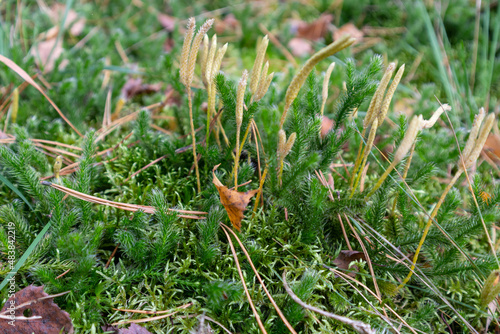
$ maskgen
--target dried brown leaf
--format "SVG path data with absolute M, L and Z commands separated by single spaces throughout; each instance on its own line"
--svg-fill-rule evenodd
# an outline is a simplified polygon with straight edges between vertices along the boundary
M 176 19 L 173 17 L 165 14 L 159 13 L 157 17 L 158 20 L 160 24 L 166 31 L 170 32 L 174 31 L 176 24 Z
M 12 312 L 6 312 L 8 316 L 12 315 L 16 317 L 23 317 L 25 311 L 30 313 L 29 318 L 33 317 L 33 320 L 15 320 L 15 326 L 10 325 L 4 318 L 0 322 L 0 332 L 3 334 L 21 334 L 44 333 L 73 333 L 73 326 L 68 313 L 62 310 L 55 304 L 51 298 L 40 300 L 38 299 L 49 296 L 49 295 L 43 291 L 43 287 L 38 287 L 31 285 L 17 292 L 7 300 L 1 312 L 7 311 L 11 306 L 15 307 L 28 302 L 32 302 L 30 305 L 22 306 Z
M 243 211 L 244 212 L 250 200 L 259 190 L 252 190 L 245 192 L 240 192 L 229 189 L 221 183 L 215 174 L 215 170 L 220 166 L 218 165 L 213 168 L 213 183 L 216 187 L 219 193 L 221 202 L 226 210 L 233 227 L 239 231 L 241 230 L 241 221 L 244 217 Z
M 73 9 L 70 9 L 66 17 L 64 24 L 65 29 L 69 28 L 70 33 L 74 36 L 80 35 L 85 27 L 86 22 L 85 18 L 81 18 Z M 64 16 L 66 9 L 66 5 L 57 3 L 51 6 L 48 13 L 50 17 L 55 25 L 59 25 Z
M 330 132 L 333 127 L 334 123 L 334 121 L 329 118 L 325 116 L 323 116 L 321 128 L 321 137 L 324 138 L 325 138 L 328 133 Z
M 348 270 L 351 263 L 352 262 L 361 259 L 366 261 L 366 259 L 364 253 L 359 251 L 343 250 L 342 250 L 338 256 L 333 262 L 340 269 L 344 270 Z M 354 278 L 356 274 L 353 272 L 349 272 L 348 275 Z
M 57 40 L 57 36 L 55 37 L 41 41 L 35 46 L 37 47 L 32 48 L 31 52 L 35 60 L 35 62 L 38 66 L 43 68 L 45 72 L 51 72 L 54 68 L 56 60 L 60 57 L 64 50 L 62 46 L 62 39 Z M 65 64 L 61 63 L 60 68 L 64 68 L 67 63 Z
M 334 31 L 333 36 L 333 40 L 337 40 L 341 38 L 346 35 L 350 35 L 351 37 L 356 39 L 355 45 L 362 41 L 363 37 L 364 37 L 364 33 L 360 30 L 353 24 L 349 22 Z
M 216 21 L 214 25 L 214 29 L 216 33 L 217 34 L 221 34 L 227 31 L 233 32 L 234 33 L 239 31 L 240 29 L 240 23 L 235 17 L 233 14 L 229 14 L 225 16 L 225 17 L 222 21 L 220 20 Z
M 496 162 L 499 166 L 500 164 L 500 136 L 496 134 L 492 133 L 490 133 L 483 147 L 483 152 L 487 154 L 489 158 Z
M 288 46 L 289 50 L 290 49 L 292 54 L 297 57 L 303 57 L 312 54 L 313 50 L 310 41 L 307 40 L 302 38 L 293 38 L 289 41 Z
M 140 95 L 145 95 L 152 94 L 158 92 L 161 88 L 161 83 L 151 84 L 143 84 L 142 79 L 140 78 L 136 78 L 130 77 L 122 88 L 121 92 L 121 96 L 127 100 Z
M 315 41 L 319 39 L 323 38 L 328 30 L 328 27 L 331 23 L 333 19 L 333 15 L 329 14 L 322 14 L 318 19 L 310 23 L 299 21 L 292 23 L 292 30 L 296 30 L 296 38 L 303 38 L 311 41 Z

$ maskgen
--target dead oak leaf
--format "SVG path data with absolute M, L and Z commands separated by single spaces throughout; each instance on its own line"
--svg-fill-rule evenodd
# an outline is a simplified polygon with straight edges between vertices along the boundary
M 366 261 L 366 259 L 364 253 L 359 251 L 343 250 L 342 249 L 340 253 L 338 256 L 333 262 L 339 269 L 347 271 L 349 269 L 351 262 L 358 260 L 362 260 Z M 352 277 L 356 277 L 356 273 L 352 271 L 351 271 L 347 273 L 347 274 Z M 353 267 L 357 272 L 357 267 L 353 266 Z
M 0 332 L 3 334 L 20 334 L 43 333 L 73 333 L 73 326 L 68 313 L 62 310 L 55 304 L 51 298 L 39 300 L 50 295 L 43 291 L 43 287 L 38 287 L 31 285 L 17 292 L 7 300 L 1 311 L 3 313 L 7 311 L 7 316 L 23 317 L 25 311 L 31 313 L 29 317 L 34 319 L 20 320 L 15 320 L 15 326 L 10 325 L 5 319 L 0 322 Z M 9 309 L 12 305 L 16 307 L 28 302 L 32 303 L 21 307 L 10 313 Z
M 219 193 L 221 202 L 225 208 L 233 227 L 239 231 L 241 230 L 241 222 L 244 217 L 243 211 L 244 212 L 250 200 L 259 190 L 252 190 L 245 192 L 239 192 L 234 190 L 230 190 L 219 181 L 215 174 L 215 170 L 220 166 L 218 165 L 213 168 L 213 183 L 216 187 Z

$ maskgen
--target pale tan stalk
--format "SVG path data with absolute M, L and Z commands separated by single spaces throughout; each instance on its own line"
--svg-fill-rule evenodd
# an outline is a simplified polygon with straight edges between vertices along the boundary
M 12 124 L 16 123 L 18 111 L 19 103 L 19 91 L 17 87 L 16 87 L 13 92 L 12 102 L 11 107 L 11 116 L 10 114 Z
M 320 61 L 352 45 L 356 40 L 348 36 L 343 36 L 343 37 L 314 54 L 304 65 L 294 77 L 286 92 L 284 109 L 280 123 L 280 128 L 282 128 L 286 118 L 288 111 L 309 74 L 316 64 Z
M 474 147 L 469 155 L 465 160 L 465 168 L 471 168 L 477 160 L 481 152 L 490 132 L 492 128 L 495 123 L 495 117 L 494 113 L 490 113 L 486 118 L 479 134 L 475 143 Z M 463 166 L 459 167 L 463 169 Z
M 213 77 L 212 71 L 214 70 L 213 66 L 216 48 L 217 48 L 217 38 L 215 34 L 212 38 L 212 43 L 209 51 L 207 56 L 205 73 L 202 72 L 202 76 L 204 75 L 204 82 L 206 82 L 206 86 L 208 99 L 207 104 L 207 113 L 206 136 L 206 142 L 207 148 L 209 144 L 211 115 L 215 112 L 211 107 L 215 102 L 215 89 L 212 89 L 212 85 Z
M 215 19 L 209 19 L 201 26 L 198 32 L 194 38 L 190 51 L 189 56 L 186 72 L 186 82 L 188 86 L 191 86 L 194 77 L 195 67 L 197 57 L 201 42 L 202 42 L 203 38 L 208 31 L 211 27 Z
M 273 78 L 274 74 L 274 72 L 271 72 L 266 78 L 262 78 L 261 82 L 260 83 L 256 94 L 254 99 L 255 101 L 259 101 L 267 92 L 269 88 Z
M 189 59 L 189 55 L 191 47 L 191 44 L 193 37 L 195 29 L 195 19 L 191 17 L 188 21 L 186 34 L 181 54 L 180 67 L 180 78 L 182 83 L 187 87 L 187 75 Z
M 328 85 L 330 80 L 331 74 L 335 66 L 335 62 L 332 62 L 325 73 L 322 89 L 322 103 L 320 111 L 320 115 L 323 116 L 324 114 L 324 110 L 328 96 Z
M 235 190 L 237 190 L 238 184 L 237 182 L 238 176 L 239 159 L 241 152 L 239 148 L 241 126 L 243 118 L 244 97 L 247 84 L 248 74 L 247 70 L 244 70 L 241 78 L 238 85 L 237 94 L 235 115 L 236 117 L 236 147 L 235 145 L 236 150 L 234 168 L 235 186 Z
M 368 156 L 371 151 L 374 141 L 378 125 L 378 120 L 379 119 L 375 118 L 372 123 L 367 143 L 364 149 L 362 161 L 358 169 L 359 171 L 355 181 L 354 185 L 351 190 L 350 198 L 352 198 L 359 184 L 360 179 L 364 169 L 364 167 L 367 161 Z
M 260 44 L 257 49 L 257 53 L 255 61 L 253 67 L 251 75 L 249 88 L 251 93 L 255 95 L 261 77 L 262 65 L 264 61 L 266 51 L 268 46 L 269 40 L 267 35 L 263 37 L 263 38 Z M 268 73 L 264 74 L 265 75 Z
M 190 121 L 193 154 L 195 170 L 197 181 L 197 189 L 198 193 L 201 192 L 201 185 L 199 173 L 197 153 L 196 152 L 196 137 L 193 118 L 192 107 L 191 85 L 194 77 L 195 65 L 200 45 L 205 35 L 212 25 L 214 20 L 210 19 L 205 22 L 195 36 L 191 46 L 191 41 L 193 37 L 195 26 L 195 22 L 194 18 L 190 18 L 188 22 L 188 29 L 184 43 L 181 56 L 181 62 L 180 73 L 181 81 L 185 86 L 187 90 L 188 96 L 189 113 Z
M 463 151 L 463 158 L 458 161 L 459 168 L 455 175 L 448 185 L 445 189 L 429 218 L 418 246 L 414 255 L 411 268 L 409 273 L 402 283 L 398 286 L 398 290 L 406 285 L 412 276 L 419 254 L 429 230 L 435 217 L 437 216 L 437 212 L 444 201 L 447 194 L 465 170 L 473 166 L 480 154 L 488 136 L 495 122 L 495 115 L 492 113 L 488 115 L 480 131 L 478 130 L 484 116 L 484 111 L 482 108 L 476 117 L 471 131 L 471 135 L 467 143 L 468 148 L 472 148 L 467 152 Z
M 211 82 L 212 77 L 213 77 L 212 73 L 213 69 L 213 65 L 215 57 L 217 46 L 217 36 L 213 34 L 212 41 L 208 54 L 207 59 L 205 78 L 207 81 L 207 83 Z
M 468 140 L 462 152 L 462 156 L 463 156 L 465 162 L 472 151 L 475 145 L 478 134 L 483 120 L 485 116 L 485 112 L 484 108 L 480 108 L 479 112 L 475 117 L 469 136 Z
M 207 90 L 208 90 L 208 82 L 206 77 L 207 65 L 208 56 L 209 50 L 209 40 L 208 35 L 205 34 L 203 41 L 201 64 L 201 74 L 202 80 Z
M 396 65 L 393 61 L 388 66 L 378 86 L 376 91 L 372 98 L 363 123 L 363 128 L 368 128 L 373 120 L 377 115 L 379 111 L 380 106 L 382 102 L 385 91 L 395 69 Z
M 384 174 L 380 177 L 377 183 L 367 196 L 370 197 L 382 184 L 385 180 L 389 174 L 395 167 L 404 157 L 408 152 L 412 146 L 420 129 L 420 125 L 422 120 L 422 116 L 420 115 L 418 116 L 414 116 L 399 147 L 397 149 L 392 162 L 389 167 L 385 170 Z
M 277 158 L 279 167 L 278 178 L 279 183 L 281 186 L 284 159 L 290 152 L 293 146 L 296 139 L 296 132 L 292 133 L 286 141 L 286 135 L 283 129 L 280 129 L 278 133 L 278 143 Z
M 431 128 L 436 122 L 444 111 L 450 111 L 451 109 L 451 107 L 447 104 L 443 104 L 445 105 L 440 106 L 433 114 L 429 120 L 424 120 L 421 125 L 422 129 L 424 129 Z
M 393 96 L 400 81 L 404 72 L 405 67 L 404 63 L 399 69 L 394 78 L 391 84 L 388 89 L 382 104 L 380 111 L 377 116 L 378 120 L 378 123 L 381 125 L 385 119 L 386 116 Z

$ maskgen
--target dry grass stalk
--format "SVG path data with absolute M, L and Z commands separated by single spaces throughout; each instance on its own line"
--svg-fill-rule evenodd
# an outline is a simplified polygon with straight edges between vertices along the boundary
M 259 314 L 258 314 L 250 295 L 244 278 L 234 246 L 228 233 L 224 227 L 223 229 L 224 233 L 225 233 L 229 243 L 237 268 L 244 290 L 252 310 L 260 329 L 263 333 L 267 334 L 267 333 L 261 320 Z
M 46 181 L 42 181 L 41 184 L 51 187 L 67 194 L 73 197 L 89 202 L 108 206 L 123 210 L 130 211 L 134 212 L 140 210 L 146 213 L 153 214 L 155 213 L 155 208 L 151 206 L 147 206 L 124 203 L 119 202 L 115 202 L 103 199 L 93 196 L 85 194 L 63 186 Z M 192 219 L 205 219 L 205 217 L 197 216 L 198 215 L 203 215 L 207 214 L 206 212 L 185 210 L 169 209 L 169 211 L 181 213 L 177 216 L 181 218 Z
M 183 305 L 176 308 L 176 311 L 172 312 L 164 315 L 147 318 L 135 320 L 129 320 L 121 321 L 111 324 L 112 326 L 116 326 L 131 323 L 143 323 L 167 318 L 171 316 L 181 311 L 179 310 L 185 309 L 190 306 L 192 305 L 192 303 L 188 303 Z M 132 312 L 129 310 L 125 311 L 128 312 Z
M 286 92 L 284 109 L 280 123 L 280 128 L 282 128 L 287 116 L 288 111 L 309 74 L 316 64 L 320 61 L 348 47 L 354 43 L 355 39 L 348 36 L 345 36 L 317 52 L 310 58 L 293 78 Z
M 256 269 L 251 258 L 240 239 L 238 237 L 229 227 L 221 223 L 221 225 L 225 230 L 229 232 L 234 236 L 241 248 L 250 264 L 250 265 L 261 285 L 264 291 L 268 297 L 276 311 L 281 319 L 285 324 L 292 334 L 296 332 L 283 314 L 282 312 L 267 289 L 260 275 Z
M 292 290 L 288 285 L 286 279 L 286 270 L 285 270 L 282 277 L 283 283 L 285 289 L 288 294 L 293 300 L 304 308 L 330 318 L 334 319 L 347 325 L 352 326 L 355 331 L 362 334 L 374 334 L 377 332 L 372 329 L 369 325 L 360 321 L 353 320 L 349 318 L 328 312 L 307 304 L 302 301 Z

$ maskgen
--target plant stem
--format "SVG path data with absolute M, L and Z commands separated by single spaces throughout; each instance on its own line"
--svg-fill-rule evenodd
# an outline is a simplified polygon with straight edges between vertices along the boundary
M 197 181 L 197 193 L 201 193 L 200 174 L 199 176 L 198 162 L 196 150 L 196 136 L 194 126 L 193 116 L 192 109 L 192 103 L 191 88 L 188 86 L 187 88 L 189 109 L 190 123 L 192 139 L 193 155 L 194 160 L 195 170 Z
M 237 191 L 238 183 L 238 172 L 240 152 L 239 148 L 240 144 L 239 146 L 240 139 L 239 141 L 240 133 L 240 126 L 237 126 L 236 137 L 236 147 L 235 145 L 236 150 L 234 166 L 234 171 L 235 187 L 235 191 Z
M 403 183 L 406 178 L 409 170 L 414 152 L 416 143 L 413 143 L 412 148 L 411 148 L 409 157 L 405 166 L 404 172 L 402 176 Z M 397 203 L 397 195 L 393 202 L 392 215 L 393 215 L 395 211 Z
M 366 128 L 364 128 L 361 135 L 361 139 L 360 144 L 358 149 L 358 153 L 355 161 L 355 165 L 353 170 L 351 179 L 350 183 L 350 187 L 353 188 L 354 184 L 354 181 L 356 176 L 356 172 L 358 171 L 362 156 L 363 146 L 363 140 L 366 133 Z
M 422 236 L 413 258 L 412 265 L 409 273 L 403 281 L 397 288 L 398 290 L 405 286 L 412 276 L 420 252 L 426 237 L 428 233 L 433 221 L 436 216 L 439 209 L 445 199 L 447 194 L 451 189 L 461 175 L 464 169 L 459 169 L 442 194 L 439 200 L 431 214 L 429 219 L 426 225 Z

